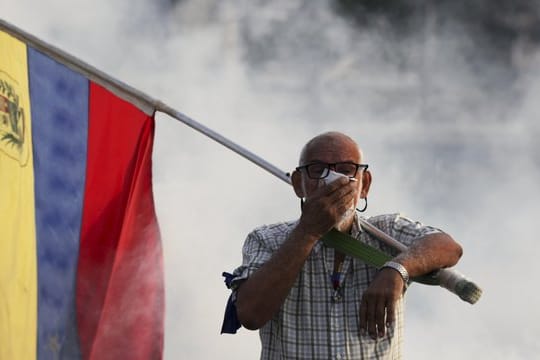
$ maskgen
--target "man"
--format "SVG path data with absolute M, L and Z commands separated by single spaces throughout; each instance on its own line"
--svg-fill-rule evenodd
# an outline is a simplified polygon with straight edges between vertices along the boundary
M 403 296 L 409 278 L 427 274 L 434 270 L 455 265 L 462 254 L 461 247 L 448 235 L 439 230 L 413 222 L 396 214 L 379 216 L 368 219 L 371 223 L 408 246 L 408 250 L 399 254 L 370 237 L 358 224 L 355 209 L 360 198 L 367 206 L 367 197 L 372 179 L 371 174 L 363 163 L 361 150 L 351 138 L 339 132 L 328 132 L 315 137 L 306 144 L 301 153 L 299 167 L 292 173 L 292 182 L 296 195 L 302 199 L 302 212 L 300 220 L 260 227 L 249 234 L 243 249 L 243 263 L 234 273 L 230 285 L 233 290 L 232 301 L 235 305 L 239 322 L 247 329 L 259 329 L 262 346 L 261 359 L 400 359 L 403 327 Z M 395 256 L 387 266 L 376 269 L 357 259 L 324 246 L 319 239 L 334 227 L 361 241 Z M 331 170 L 346 175 L 327 185 L 324 181 Z

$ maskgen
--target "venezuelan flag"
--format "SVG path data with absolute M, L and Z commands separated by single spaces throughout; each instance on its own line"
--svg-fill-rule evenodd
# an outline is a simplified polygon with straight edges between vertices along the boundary
M 152 194 L 151 159 L 154 131 L 153 112 L 144 111 L 76 71 L 5 31 L 0 30 L 0 360 L 51 359 L 156 359 L 162 358 L 164 295 L 162 253 Z

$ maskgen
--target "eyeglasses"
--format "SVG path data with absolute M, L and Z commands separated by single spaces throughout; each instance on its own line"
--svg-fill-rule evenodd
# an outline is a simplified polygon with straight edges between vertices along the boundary
M 329 172 L 332 167 L 335 172 L 345 175 L 349 177 L 355 177 L 357 173 L 358 169 L 367 170 L 368 166 L 367 164 L 358 164 L 350 162 L 327 163 L 321 162 L 315 162 L 308 164 L 297 167 L 296 170 L 299 171 L 305 169 L 307 173 L 309 178 L 314 179 L 322 179 L 328 176 Z

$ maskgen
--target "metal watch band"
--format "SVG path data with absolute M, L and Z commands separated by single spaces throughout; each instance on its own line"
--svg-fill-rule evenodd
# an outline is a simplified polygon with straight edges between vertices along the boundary
M 408 272 L 405 267 L 401 264 L 397 262 L 391 261 L 387 261 L 381 268 L 381 269 L 386 267 L 391 268 L 395 270 L 400 274 L 404 281 L 406 287 L 408 284 L 409 280 L 409 276 Z

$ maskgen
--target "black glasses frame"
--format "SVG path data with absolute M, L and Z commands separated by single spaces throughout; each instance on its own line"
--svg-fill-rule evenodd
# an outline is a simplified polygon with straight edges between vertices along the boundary
M 309 178 L 314 179 L 323 179 L 327 177 L 330 172 L 330 170 L 332 167 L 335 171 L 336 165 L 342 164 L 355 165 L 356 168 L 354 174 L 350 177 L 355 177 L 361 167 L 364 171 L 368 169 L 368 164 L 359 164 L 351 162 L 338 162 L 334 163 L 316 162 L 311 163 L 296 167 L 296 170 L 299 171 L 305 169 L 307 174 Z M 323 174 L 323 176 L 315 177 L 312 176 L 308 168 L 313 165 L 326 165 L 326 170 Z

